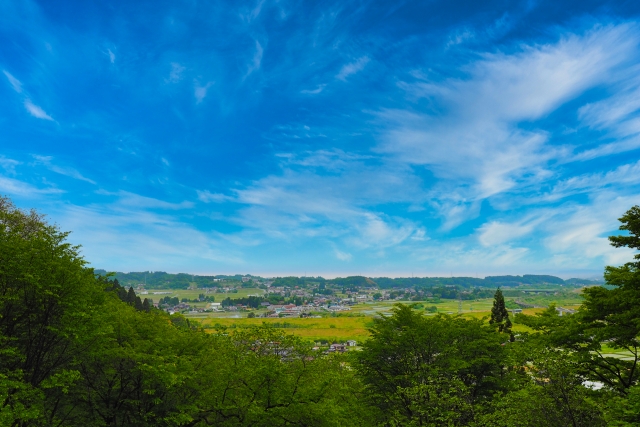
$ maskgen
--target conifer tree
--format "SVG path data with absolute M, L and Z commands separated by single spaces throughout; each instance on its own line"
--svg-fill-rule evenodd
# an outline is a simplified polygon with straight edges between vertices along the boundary
M 134 305 L 136 301 L 136 296 L 135 292 L 131 286 L 127 294 L 127 298 L 126 302 L 132 305 Z
M 123 287 L 121 286 L 117 288 L 117 291 L 119 299 L 124 302 L 127 302 L 127 294 L 128 296 L 126 289 Z
M 494 294 L 494 299 L 493 306 L 491 312 L 491 317 L 489 323 L 498 327 L 498 332 L 502 332 L 510 334 L 510 339 L 512 342 L 514 338 L 511 332 L 512 324 L 509 318 L 509 315 L 505 305 L 504 297 L 499 287 Z

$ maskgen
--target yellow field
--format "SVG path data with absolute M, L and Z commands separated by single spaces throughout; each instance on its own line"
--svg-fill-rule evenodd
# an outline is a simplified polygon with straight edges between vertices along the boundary
M 374 303 L 372 304 L 362 304 L 353 307 L 350 313 L 354 314 L 361 313 L 367 315 L 363 317 L 338 317 L 316 318 L 233 318 L 213 317 L 198 319 L 203 325 L 212 326 L 218 325 L 229 328 L 242 328 L 267 324 L 273 325 L 286 323 L 287 327 L 283 328 L 286 332 L 309 340 L 316 341 L 343 342 L 350 339 L 356 340 L 360 343 L 366 340 L 369 335 L 367 328 L 375 314 L 388 314 L 393 307 L 393 303 Z M 472 302 L 472 305 L 484 308 L 484 311 L 476 310 L 463 312 L 461 317 L 474 318 L 490 317 L 491 300 Z M 439 311 L 445 313 L 450 312 L 455 308 L 453 313 L 457 314 L 457 303 L 438 304 Z M 533 332 L 529 327 L 515 323 L 513 328 L 514 332 Z M 534 314 L 544 309 L 524 309 L 524 314 Z
M 235 327 L 239 328 L 253 326 L 258 326 L 264 324 L 287 324 L 291 326 L 283 329 L 287 332 L 306 339 L 316 341 L 324 340 L 331 342 L 338 341 L 342 342 L 351 339 L 361 342 L 368 337 L 368 333 L 366 329 L 366 324 L 372 320 L 368 317 L 337 317 L 333 318 L 238 318 L 234 319 L 230 318 L 221 318 L 207 319 L 202 321 L 203 324 L 213 326 L 217 324 L 226 327 Z

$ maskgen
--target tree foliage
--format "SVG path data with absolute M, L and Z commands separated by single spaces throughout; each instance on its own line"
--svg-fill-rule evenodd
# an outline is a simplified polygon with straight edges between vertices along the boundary
M 497 328 L 498 332 L 509 334 L 511 341 L 514 341 L 514 337 L 512 333 L 512 324 L 507 309 L 506 309 L 504 297 L 499 287 L 494 294 L 494 300 L 491 312 L 489 323 Z
M 363 351 L 356 354 L 357 369 L 368 387 L 370 400 L 379 408 L 392 425 L 465 425 L 473 419 L 478 408 L 492 399 L 495 394 L 505 388 L 505 351 L 498 336 L 480 320 L 470 320 L 442 315 L 427 317 L 405 305 L 396 305 L 392 316 L 377 318 L 370 330 L 371 337 L 363 346 Z
M 309 426 L 472 426 L 476 427 L 629 426 L 640 424 L 640 389 L 637 363 L 640 328 L 640 258 L 618 267 L 605 268 L 606 287 L 585 288 L 583 305 L 576 314 L 561 316 L 553 305 L 535 316 L 518 316 L 518 320 L 536 332 L 521 334 L 517 342 L 504 342 L 512 327 L 501 290 L 496 291 L 490 320 L 427 314 L 417 306 L 396 305 L 390 315 L 373 319 L 363 351 L 326 355 L 313 349 L 310 343 L 267 326 L 244 329 L 206 331 L 191 319 L 154 309 L 152 300 L 144 299 L 109 275 L 96 275 L 79 254 L 79 248 L 66 242 L 68 234 L 47 223 L 40 214 L 18 210 L 8 199 L 0 198 L 0 425 L 5 426 Z M 634 207 L 621 218 L 624 235 L 610 237 L 613 246 L 640 249 L 640 208 Z M 626 351 L 630 358 L 612 358 L 603 352 L 605 346 Z M 344 285 L 370 285 L 367 278 L 347 278 Z M 254 307 L 262 299 L 226 300 L 224 304 L 243 303 Z M 326 281 L 314 279 L 320 292 Z M 552 280 L 539 275 L 526 280 Z M 160 303 L 178 303 L 167 296 Z M 505 284 L 510 276 L 496 281 Z M 588 384 L 603 385 L 593 390 Z

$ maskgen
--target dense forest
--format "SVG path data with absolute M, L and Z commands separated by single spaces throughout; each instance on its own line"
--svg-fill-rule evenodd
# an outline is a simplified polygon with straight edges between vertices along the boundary
M 517 321 L 530 327 L 533 332 L 514 335 L 501 292 L 496 290 L 491 318 L 470 320 L 441 314 L 430 316 L 399 303 L 390 316 L 373 318 L 369 338 L 358 351 L 330 355 L 314 351 L 312 344 L 266 326 L 249 329 L 207 331 L 176 313 L 171 316 L 146 304 L 111 277 L 96 273 L 79 254 L 79 247 L 67 242 L 68 234 L 49 224 L 39 213 L 19 210 L 5 197 L 0 202 L 0 426 L 463 426 L 509 427 L 516 426 L 640 426 L 640 395 L 638 357 L 640 326 L 640 256 L 620 267 L 605 268 L 606 287 L 594 286 L 583 289 L 584 302 L 577 314 L 560 316 L 553 306 L 536 316 L 519 315 Z M 609 237 L 613 246 L 640 249 L 640 207 L 634 206 L 620 219 L 625 235 Z M 604 348 L 624 351 L 624 357 L 608 356 Z M 513 277 L 493 283 L 511 282 Z

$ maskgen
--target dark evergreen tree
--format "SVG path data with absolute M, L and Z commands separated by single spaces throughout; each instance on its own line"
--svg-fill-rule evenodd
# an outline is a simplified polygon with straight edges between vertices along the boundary
M 126 302 L 132 305 L 134 305 L 136 300 L 136 296 L 135 292 L 132 287 L 130 287 L 128 292 L 125 303 Z
M 121 301 L 126 302 L 127 302 L 127 295 L 128 295 L 126 290 L 124 287 L 120 286 L 117 290 L 118 296 Z
M 143 311 L 144 310 L 143 305 L 143 303 L 140 297 L 136 295 L 134 305 L 135 309 L 139 311 Z
M 150 303 L 149 299 L 145 298 L 142 304 L 142 309 L 147 312 L 151 311 L 152 304 Z
M 504 297 L 499 287 L 494 294 L 494 299 L 493 306 L 491 312 L 491 317 L 489 323 L 498 327 L 498 332 L 502 332 L 510 334 L 510 340 L 513 341 L 514 339 L 512 332 L 511 333 L 512 324 L 509 318 L 509 315 L 505 305 Z

